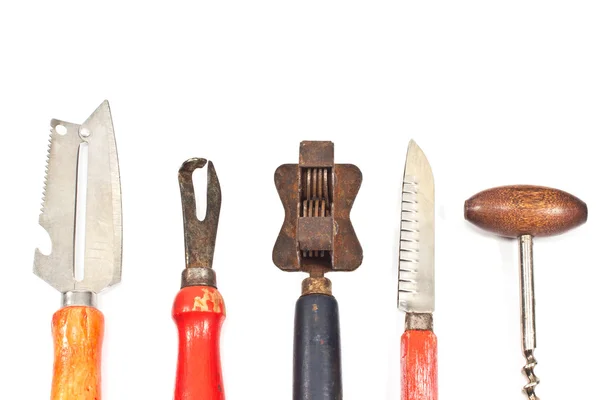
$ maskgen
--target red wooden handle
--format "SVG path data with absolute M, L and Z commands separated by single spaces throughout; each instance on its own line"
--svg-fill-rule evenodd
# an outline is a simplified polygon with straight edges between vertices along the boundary
M 225 318 L 225 308 L 223 300 L 217 289 L 207 286 L 191 286 L 182 289 L 176 297 L 172 314 L 179 331 L 179 352 L 174 400 L 224 400 L 224 391 L 221 368 L 220 355 L 220 334 L 221 326 Z
M 102 313 L 95 308 L 82 306 L 72 306 L 61 309 L 54 314 L 52 322 L 52 329 L 54 340 L 54 370 L 51 396 L 51 400 L 101 400 L 101 354 L 104 329 L 104 318 Z
M 438 400 L 437 363 L 437 339 L 434 333 L 428 330 L 408 330 L 402 335 L 401 346 L 401 367 L 402 377 L 401 400 Z

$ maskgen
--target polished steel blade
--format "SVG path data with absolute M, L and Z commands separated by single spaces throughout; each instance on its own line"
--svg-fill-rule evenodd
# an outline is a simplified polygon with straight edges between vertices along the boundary
M 398 307 L 403 311 L 413 313 L 433 313 L 435 304 L 434 286 L 434 182 L 431 168 L 427 159 L 417 144 L 411 140 L 408 147 L 403 183 L 400 242 L 400 248 L 398 284 Z
M 120 281 L 121 273 L 122 236 L 120 181 L 116 145 L 109 104 L 105 100 L 82 125 L 55 120 L 51 122 L 51 134 L 43 206 L 39 221 L 40 225 L 46 229 L 52 242 L 52 252 L 48 255 L 44 255 L 36 248 L 33 272 L 61 292 L 74 291 L 88 291 L 96 293 Z M 76 281 L 74 271 L 74 248 L 75 240 L 78 155 L 80 146 L 84 141 L 88 144 L 87 193 L 84 256 L 84 279 Z M 61 129 L 67 132 L 61 135 Z

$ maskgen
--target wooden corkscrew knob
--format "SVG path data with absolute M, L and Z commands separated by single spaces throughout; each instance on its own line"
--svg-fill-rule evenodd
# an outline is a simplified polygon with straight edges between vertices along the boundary
M 511 185 L 484 190 L 465 201 L 464 210 L 465 219 L 482 229 L 506 237 L 518 237 L 523 235 L 540 236 L 549 236 L 563 233 L 586 222 L 587 218 L 587 207 L 585 203 L 576 197 L 561 190 L 538 186 L 526 185 Z

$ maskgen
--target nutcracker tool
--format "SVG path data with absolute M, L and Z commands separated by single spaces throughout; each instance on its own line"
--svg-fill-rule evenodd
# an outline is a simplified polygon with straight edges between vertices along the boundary
M 273 260 L 276 266 L 285 271 L 302 271 L 310 274 L 302 283 L 302 293 L 296 304 L 295 319 L 293 375 L 293 400 L 342 400 L 341 358 L 338 305 L 332 294 L 331 281 L 323 275 L 329 271 L 352 271 L 359 267 L 362 261 L 362 249 L 350 220 L 350 211 L 362 181 L 362 174 L 356 166 L 348 164 L 334 164 L 334 146 L 332 142 L 320 141 L 305 141 L 300 144 L 299 164 L 283 164 L 275 171 L 275 183 L 285 211 L 285 219 L 273 251 Z
M 221 202 L 221 191 L 218 178 L 213 163 L 202 158 L 192 158 L 183 163 L 178 175 L 182 201 L 185 245 L 186 267 L 182 274 L 181 288 L 174 301 L 172 315 L 178 329 L 179 337 L 179 349 L 174 400 L 221 400 L 225 399 L 220 357 L 220 332 L 225 316 L 225 306 L 216 284 L 216 275 L 212 267 Z M 204 220 L 198 220 L 195 193 L 192 177 L 194 170 L 207 166 L 207 193 L 206 214 Z
M 419 146 L 411 140 L 408 147 L 403 180 L 402 191 L 398 285 L 398 308 L 405 313 L 405 330 L 401 339 L 401 399 L 406 400 L 438 400 L 437 339 L 433 331 L 433 314 L 435 306 L 434 259 L 435 232 L 434 227 L 434 182 L 430 164 Z
M 122 237 L 121 195 L 117 152 L 109 103 L 105 100 L 84 123 L 80 125 L 52 119 L 43 204 L 39 223 L 48 233 L 52 243 L 51 254 L 45 255 L 37 248 L 34 260 L 34 273 L 62 293 L 62 308 L 53 315 L 52 328 L 54 340 L 54 371 L 51 395 L 51 400 L 99 400 L 101 396 L 101 356 L 104 328 L 104 316 L 96 307 L 96 299 L 98 292 L 121 281 Z M 77 245 L 76 237 L 86 241 L 82 246 Z M 78 271 L 83 272 L 83 276 L 78 276 Z M 83 268 L 78 267 L 83 260 Z
M 528 381 L 523 390 L 529 400 L 539 400 L 534 391 L 539 381 L 534 371 L 537 361 L 534 356 L 536 345 L 535 306 L 533 263 L 533 237 L 541 237 L 561 234 L 586 222 L 587 218 L 587 205 L 576 197 L 560 190 L 545 187 L 526 185 L 514 185 L 494 188 L 482 191 L 466 201 L 464 207 L 465 219 L 482 229 L 504 237 L 517 238 L 519 243 L 519 256 L 522 350 L 527 363 L 522 370 Z

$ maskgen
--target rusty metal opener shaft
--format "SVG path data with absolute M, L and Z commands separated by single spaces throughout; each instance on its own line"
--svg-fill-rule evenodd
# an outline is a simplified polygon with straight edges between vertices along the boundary
M 186 161 L 181 167 L 178 175 L 182 201 L 185 245 L 186 267 L 182 275 L 182 287 L 201 285 L 206 285 L 216 287 L 216 276 L 212 267 L 221 203 L 221 191 L 219 181 L 213 163 L 202 158 L 193 158 Z M 207 165 L 207 195 L 206 216 L 202 221 L 197 218 L 196 200 L 192 177 L 194 171 L 205 166 Z

